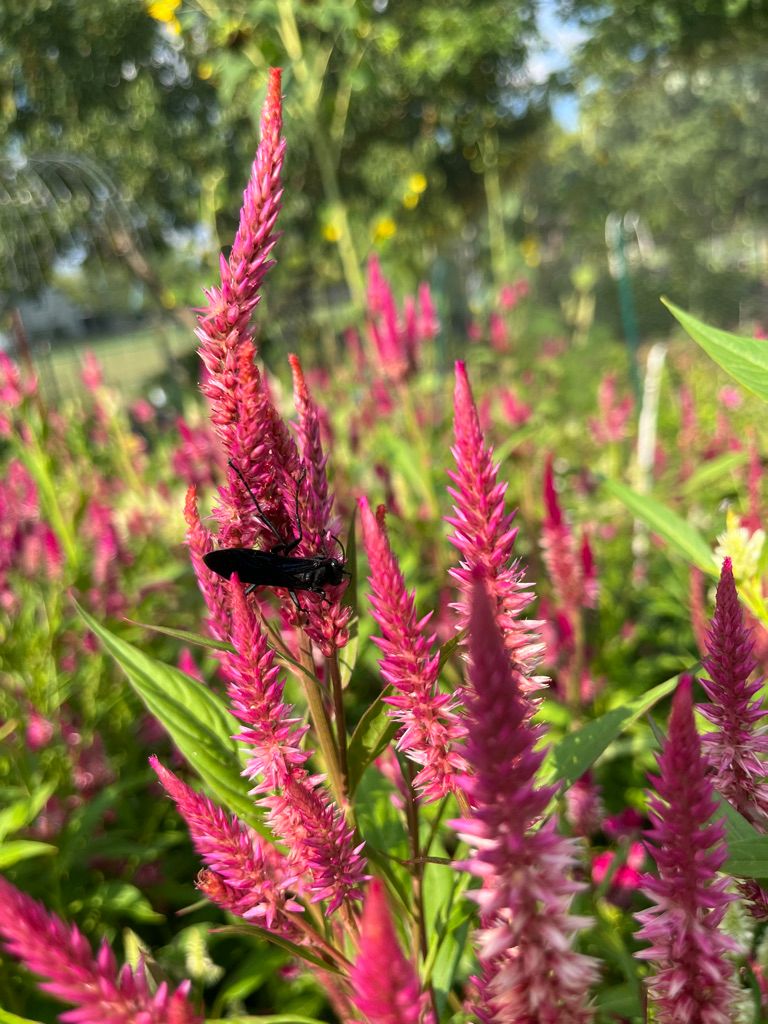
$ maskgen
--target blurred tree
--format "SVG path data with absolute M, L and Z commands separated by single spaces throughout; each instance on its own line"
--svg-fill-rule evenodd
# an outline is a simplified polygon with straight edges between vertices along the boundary
M 504 0 L 427 0 L 417 5 L 388 4 L 387 0 L 188 0 L 156 0 L 144 4 L 110 0 L 9 0 L 0 7 L 0 124 L 4 130 L 5 192 L 12 197 L 29 190 L 24 161 L 56 156 L 87 163 L 129 208 L 140 244 L 110 236 L 110 245 L 150 282 L 158 249 L 183 246 L 191 235 L 213 257 L 219 239 L 229 239 L 248 163 L 253 154 L 267 66 L 284 66 L 289 145 L 281 268 L 292 309 L 337 303 L 345 294 L 360 302 L 363 293 L 362 264 L 371 247 L 394 252 L 405 276 L 423 272 L 438 249 L 458 249 L 474 241 L 480 219 L 482 244 L 489 238 L 497 274 L 502 275 L 506 256 L 501 180 L 520 160 L 526 144 L 546 116 L 546 96 L 526 79 L 524 68 L 529 43 L 535 34 L 535 0 L 510 5 Z M 46 178 L 23 228 L 26 247 L 36 253 L 40 278 L 48 279 L 52 256 L 93 252 L 100 218 L 99 189 L 88 188 L 68 205 Z M 172 290 L 154 281 L 159 299 L 173 303 Z M 57 200 L 55 216 L 40 197 L 48 192 Z M 79 216 L 90 202 L 92 217 L 86 228 Z
M 0 127 L 3 139 L 2 189 L 5 208 L 2 288 L 13 293 L 36 290 L 49 279 L 54 260 L 63 257 L 87 258 L 107 245 L 162 299 L 163 287 L 154 275 L 146 253 L 173 244 L 173 232 L 193 228 L 199 221 L 200 181 L 209 162 L 227 159 L 211 137 L 211 125 L 216 117 L 217 97 L 211 86 L 192 75 L 179 38 L 150 18 L 142 4 L 111 0 L 58 0 L 8 0 L 0 6 Z M 100 214 L 119 210 L 120 216 L 100 225 Z M 20 247 L 35 253 L 35 260 L 21 258 Z

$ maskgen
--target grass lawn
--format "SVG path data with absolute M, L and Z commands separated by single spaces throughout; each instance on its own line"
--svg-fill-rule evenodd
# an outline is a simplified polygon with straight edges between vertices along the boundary
M 135 398 L 142 394 L 147 382 L 162 373 L 175 358 L 186 356 L 197 347 L 197 340 L 191 330 L 187 332 L 175 324 L 155 323 L 127 333 L 54 342 L 47 352 L 37 345 L 34 351 L 34 360 L 43 394 L 50 401 L 69 397 L 82 389 L 81 372 L 85 353 L 90 350 L 96 355 L 102 367 L 105 383 L 120 390 L 126 397 Z

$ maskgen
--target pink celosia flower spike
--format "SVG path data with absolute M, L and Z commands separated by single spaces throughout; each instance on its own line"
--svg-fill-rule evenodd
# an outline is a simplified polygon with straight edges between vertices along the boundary
M 464 362 L 458 361 L 456 367 L 454 430 L 455 444 L 452 450 L 458 469 L 448 473 L 456 487 L 447 489 L 455 502 L 452 516 L 445 519 L 455 530 L 449 539 L 462 555 L 459 567 L 450 571 L 458 583 L 462 595 L 457 606 L 460 628 L 466 627 L 469 621 L 473 574 L 476 567 L 481 568 L 495 602 L 496 618 L 507 648 L 522 671 L 520 685 L 524 692 L 540 689 L 546 680 L 542 677 L 530 677 L 543 649 L 537 631 L 541 623 L 519 618 L 532 599 L 523 577 L 523 571 L 512 557 L 517 529 L 512 527 L 513 514 L 505 514 L 504 503 L 506 484 L 497 482 L 498 466 L 494 465 L 492 448 L 486 447 Z
M 162 785 L 175 802 L 180 813 L 186 822 L 194 845 L 209 870 L 204 878 L 207 882 L 205 890 L 217 903 L 238 916 L 251 919 L 285 936 L 294 937 L 295 929 L 288 912 L 301 913 L 304 909 L 286 891 L 293 874 L 284 858 L 277 850 L 235 817 L 230 818 L 202 794 L 195 792 L 167 769 L 153 756 L 149 760 Z M 214 889 L 210 877 L 213 872 L 220 885 Z
M 308 390 L 299 358 L 290 354 L 289 359 L 293 375 L 294 399 L 299 418 L 298 423 L 299 449 L 304 470 L 302 485 L 307 499 L 302 504 L 302 526 L 307 549 L 313 553 L 337 558 L 341 557 L 341 549 L 335 535 L 339 528 L 333 517 L 333 497 L 329 490 L 326 472 L 327 456 L 324 452 L 321 439 L 319 411 Z M 342 605 L 341 600 L 345 585 L 327 589 L 325 600 L 319 595 L 306 595 L 305 605 L 307 612 L 306 632 L 326 657 L 330 657 L 336 648 L 344 646 L 348 640 L 347 625 L 351 616 L 351 607 Z
M 379 879 L 373 879 L 367 888 L 362 917 L 359 953 L 350 974 L 353 1002 L 370 1024 L 433 1024 L 434 1016 L 426 1006 L 426 994 L 422 994 L 414 966 L 407 960 L 399 946 L 387 901 L 384 885 Z
M 230 629 L 230 615 L 227 589 L 222 579 L 208 569 L 203 560 L 203 556 L 214 548 L 213 536 L 201 523 L 197 503 L 196 488 L 192 484 L 187 491 L 184 514 L 187 525 L 187 543 L 193 568 L 209 612 L 208 629 L 214 638 L 223 641 L 228 640 Z
M 591 548 L 580 549 L 576 536 L 563 515 L 554 482 L 553 461 L 551 454 L 546 461 L 544 477 L 544 494 L 545 514 L 542 526 L 541 547 L 546 566 L 554 587 L 557 603 L 563 607 L 570 618 L 576 617 L 582 607 L 592 607 L 597 594 Z M 589 573 L 589 586 L 585 586 L 585 577 Z
M 383 635 L 373 641 L 382 649 L 381 673 L 386 683 L 393 687 L 394 695 L 383 698 L 393 709 L 392 716 L 402 724 L 398 742 L 398 748 L 422 767 L 413 782 L 427 801 L 433 801 L 456 789 L 458 776 L 466 770 L 466 763 L 456 747 L 465 732 L 456 712 L 459 697 L 455 694 L 441 694 L 438 687 L 439 655 L 433 652 L 434 636 L 426 637 L 424 629 L 430 616 L 417 620 L 413 595 L 408 592 L 383 526 L 374 515 L 365 497 L 359 500 L 364 541 L 370 566 L 371 600 L 374 617 Z
M 105 941 L 95 957 L 87 940 L 78 929 L 46 911 L 44 907 L 0 877 L 0 931 L 8 951 L 22 961 L 29 970 L 47 979 L 40 987 L 60 1000 L 74 1004 L 76 1008 L 61 1015 L 61 1019 L 84 1024 L 184 1024 L 202 1024 L 203 1017 L 194 1011 L 188 1000 L 190 982 L 185 982 L 172 993 L 164 983 L 151 993 L 143 965 L 134 970 L 127 964 L 119 971 L 111 949 Z
M 712 817 L 718 806 L 693 718 L 690 676 L 682 676 L 673 700 L 667 741 L 658 759 L 660 775 L 652 779 L 656 793 L 651 796 L 649 810 L 652 826 L 648 831 L 648 850 L 657 862 L 659 878 L 645 877 L 644 891 L 655 905 L 636 915 L 642 926 L 636 938 L 652 944 L 635 955 L 653 962 L 655 972 L 648 982 L 659 1024 L 731 1024 L 736 995 L 732 980 L 733 966 L 724 956 L 736 945 L 717 930 L 728 903 L 737 897 L 725 892 L 729 879 L 715 879 L 726 858 L 724 821 Z
M 461 866 L 481 878 L 481 888 L 470 893 L 479 905 L 482 925 L 477 946 L 482 968 L 475 1011 L 481 1020 L 503 1024 L 582 1024 L 592 1019 L 588 992 L 596 977 L 596 961 L 571 949 L 575 934 L 591 922 L 569 912 L 573 896 L 584 887 L 573 879 L 578 842 L 558 835 L 554 818 L 540 822 L 555 788 L 537 788 L 535 779 L 545 753 L 536 747 L 544 727 L 531 725 L 529 701 L 522 694 L 523 675 L 510 661 L 480 569 L 475 571 L 469 628 L 470 682 L 465 698 L 468 733 L 465 753 L 474 773 L 464 780 L 473 814 L 453 823 L 460 836 L 473 848 L 473 856 Z
M 762 680 L 748 681 L 756 665 L 751 634 L 746 627 L 733 576 L 731 559 L 725 557 L 717 590 L 715 612 L 707 638 L 707 653 L 702 663 L 710 678 L 700 681 L 711 702 L 697 706 L 699 711 L 715 726 L 715 731 L 705 734 L 702 739 L 705 758 L 711 767 L 714 786 L 740 813 L 763 828 L 768 827 L 768 786 L 764 781 L 768 768 L 761 755 L 768 751 L 768 737 L 764 733 L 768 718 L 758 694 L 762 687 Z
M 262 801 L 269 809 L 268 824 L 278 839 L 286 846 L 292 873 L 300 892 L 308 891 L 312 901 L 327 900 L 329 914 L 345 901 L 359 898 L 366 865 L 353 830 L 321 784 L 322 776 L 311 776 L 304 764 L 313 752 L 301 748 L 301 740 L 308 728 L 299 724 L 290 706 L 283 703 L 283 683 L 272 651 L 237 579 L 233 576 L 231 588 L 233 614 L 231 639 L 236 652 L 221 654 L 222 671 L 228 680 L 233 712 L 247 727 L 235 737 L 251 747 L 246 769 L 247 776 L 256 782 L 253 792 L 267 794 Z

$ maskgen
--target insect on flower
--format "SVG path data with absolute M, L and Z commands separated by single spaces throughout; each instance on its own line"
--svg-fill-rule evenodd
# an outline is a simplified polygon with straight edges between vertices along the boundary
M 340 585 L 345 577 L 350 575 L 346 567 L 346 555 L 341 541 L 334 537 L 341 549 L 342 559 L 321 555 L 298 557 L 291 554 L 303 540 L 303 532 L 299 514 L 298 492 L 303 474 L 296 487 L 296 520 L 298 535 L 290 541 L 284 541 L 276 527 L 264 510 L 237 466 L 229 459 L 229 465 L 238 476 L 252 499 L 258 516 L 279 542 L 269 551 L 247 548 L 226 548 L 210 551 L 203 559 L 209 569 L 226 579 L 236 573 L 241 582 L 247 584 L 246 595 L 259 586 L 287 589 L 297 609 L 303 610 L 295 592 L 303 590 L 319 594 L 326 600 L 324 587 Z

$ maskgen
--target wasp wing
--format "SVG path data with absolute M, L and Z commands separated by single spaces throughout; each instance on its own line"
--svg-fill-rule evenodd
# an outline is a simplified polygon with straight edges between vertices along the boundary
M 310 589 L 311 575 L 317 566 L 318 558 L 304 558 L 284 556 L 254 549 L 240 548 L 226 548 L 212 551 L 206 554 L 203 560 L 209 569 L 226 579 L 236 573 L 242 583 L 258 586 L 285 587 L 289 589 Z

